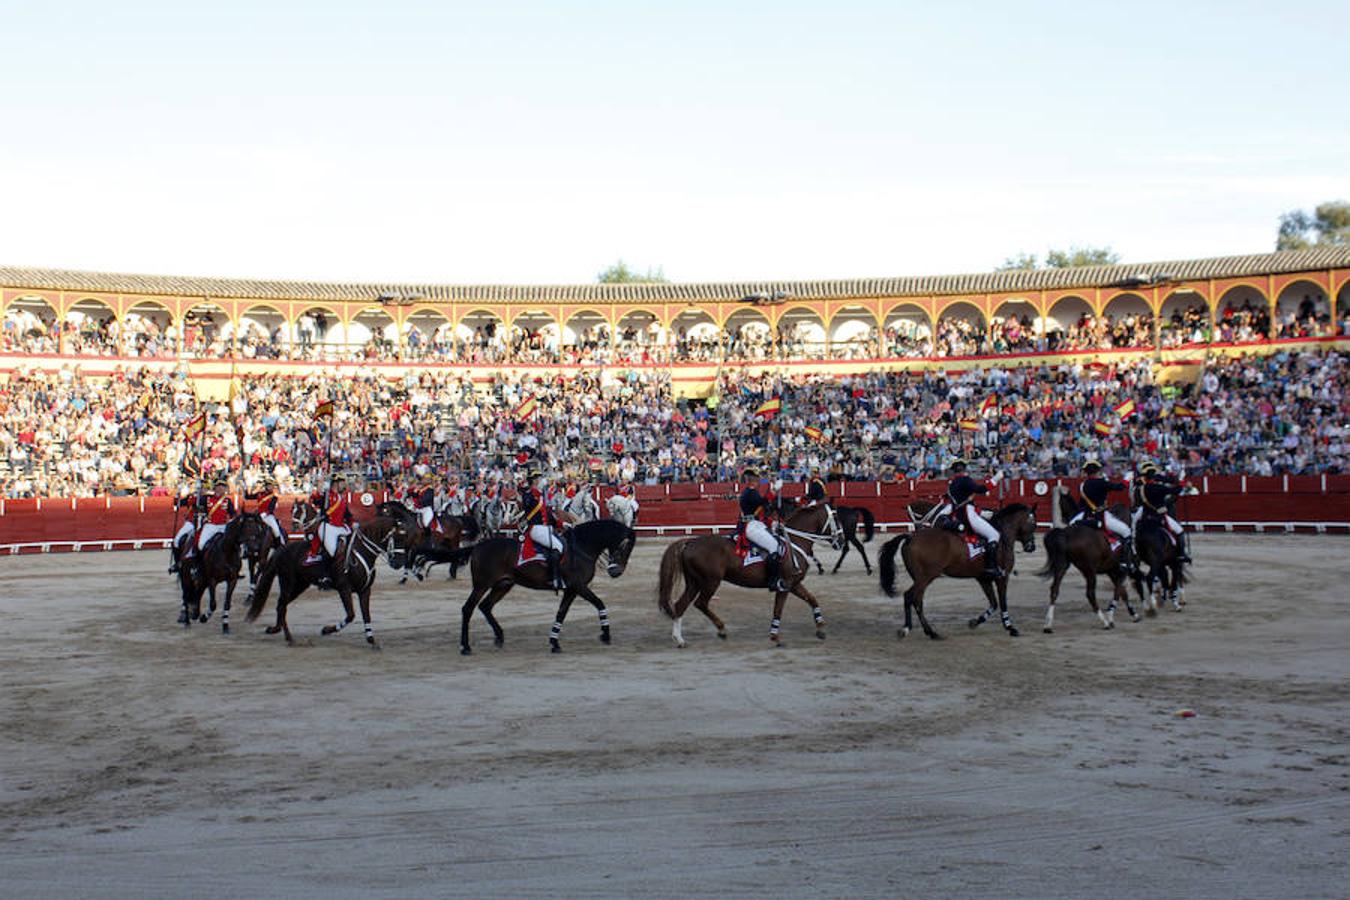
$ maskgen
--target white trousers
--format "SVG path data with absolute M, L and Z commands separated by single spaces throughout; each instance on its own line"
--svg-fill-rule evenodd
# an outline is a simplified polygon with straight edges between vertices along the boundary
M 203 525 L 196 542 L 198 551 L 204 548 L 214 536 L 224 531 L 226 526 L 222 524 L 214 524 L 206 521 Z
M 264 522 L 273 532 L 279 541 L 284 544 L 286 540 L 285 536 L 278 522 L 273 514 L 268 513 L 264 513 L 259 516 Z
M 1120 537 L 1125 538 L 1130 538 L 1132 533 L 1129 526 L 1115 517 L 1110 513 L 1103 511 L 1102 516 L 1103 520 L 1110 531 Z M 1069 524 L 1073 524 L 1082 520 L 1087 515 L 1086 511 L 1077 513 L 1070 521 Z
M 778 540 L 764 523 L 756 519 L 747 521 L 744 529 L 747 539 L 758 548 L 770 554 L 780 553 L 780 544 Z
M 549 548 L 560 552 L 564 549 L 561 539 L 553 533 L 552 529 L 546 525 L 540 524 L 531 526 L 528 533 L 531 539 L 538 548 Z
M 174 547 L 184 548 L 188 547 L 187 540 L 195 532 L 195 526 L 193 520 L 185 521 L 173 538 Z
M 1180 536 L 1184 530 L 1180 523 L 1170 515 L 1164 514 L 1162 518 L 1170 532 L 1175 535 Z M 1137 526 L 1145 511 L 1143 507 L 1138 507 L 1132 513 L 1132 518 L 1131 525 Z
M 417 511 L 420 523 L 425 530 L 430 528 L 434 518 L 434 509 L 431 507 L 419 507 Z
M 324 522 L 319 525 L 318 533 L 323 546 L 330 556 L 336 556 L 338 542 L 340 537 L 351 533 L 350 527 Z
M 987 541 L 996 541 L 1000 540 L 999 532 L 985 519 L 981 516 L 971 504 L 966 504 L 961 509 L 958 515 L 971 531 Z M 953 511 L 952 503 L 944 503 L 938 515 L 951 515 Z

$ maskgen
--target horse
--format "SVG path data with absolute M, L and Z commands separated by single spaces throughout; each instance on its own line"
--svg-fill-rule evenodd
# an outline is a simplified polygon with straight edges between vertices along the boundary
M 436 517 L 441 527 L 439 532 L 433 532 L 422 529 L 427 538 L 408 553 L 400 584 L 406 583 L 410 575 L 422 582 L 431 567 L 438 564 L 450 564 L 449 578 L 454 579 L 457 574 L 456 554 L 462 543 L 476 540 L 480 534 L 480 525 L 472 516 L 443 514 Z M 399 518 L 408 528 L 421 528 L 421 521 L 417 514 L 402 503 L 395 501 L 385 501 L 376 506 L 377 515 Z
M 864 530 L 863 541 L 868 542 L 873 540 L 875 529 L 875 514 L 865 507 L 835 506 L 834 510 L 843 540 L 842 552 L 830 574 L 837 573 L 851 546 L 856 547 L 863 560 L 867 576 L 872 574 L 872 568 L 864 547 L 857 537 L 858 528 L 861 523 Z
M 1136 526 L 1135 543 L 1138 565 L 1132 579 L 1145 609 L 1145 614 L 1150 617 L 1157 616 L 1159 593 L 1172 604 L 1174 611 L 1182 611 L 1185 601 L 1181 591 L 1187 580 L 1179 546 L 1162 521 L 1157 517 L 1146 513 Z M 1145 575 L 1142 570 L 1146 565 L 1148 570 Z
M 606 572 L 613 579 L 623 574 L 637 537 L 635 530 L 612 520 L 597 520 L 578 525 L 564 534 L 564 550 L 559 569 L 565 585 L 549 638 L 550 650 L 555 653 L 561 652 L 560 636 L 565 618 L 575 597 L 580 595 L 597 608 L 601 630 L 600 640 L 607 645 L 612 640 L 606 605 L 589 587 L 601 556 L 607 557 Z M 504 643 L 504 632 L 491 610 L 516 584 L 534 590 L 553 590 L 548 563 L 540 557 L 520 564 L 521 542 L 511 537 L 487 538 L 458 552 L 459 562 L 469 561 L 473 588 L 462 607 L 460 653 L 470 656 L 469 627 L 474 608 L 478 608 L 494 632 L 494 645 L 500 648 Z
M 273 580 L 278 582 L 276 622 L 265 629 L 267 634 L 283 633 L 287 644 L 293 644 L 293 638 L 287 622 L 287 609 L 290 603 L 311 586 L 337 589 L 346 615 L 334 625 L 324 626 L 321 633 L 325 635 L 338 633 L 354 621 L 352 594 L 358 595 L 367 643 L 379 650 L 370 619 L 370 597 L 379 557 L 383 555 L 391 567 L 398 568 L 399 556 L 404 554 L 421 538 L 420 529 L 411 529 L 399 519 L 382 516 L 354 526 L 352 534 L 344 540 L 345 548 L 339 547 L 337 570 L 328 562 L 306 565 L 305 560 L 310 551 L 309 541 L 291 541 L 270 557 L 260 573 L 258 585 L 250 592 L 246 621 L 253 622 L 264 608 Z
M 580 524 L 584 522 L 599 520 L 600 516 L 600 508 L 590 491 L 579 491 L 573 496 L 565 499 L 558 505 L 558 511 L 568 517 L 573 524 Z
M 500 497 L 494 497 L 481 503 L 478 510 L 481 528 L 481 532 L 484 536 L 497 537 L 502 536 L 505 529 L 519 517 L 519 504 L 513 499 L 504 499 Z
M 1126 583 L 1126 572 L 1120 562 L 1118 551 L 1112 551 L 1106 530 L 1082 521 L 1066 526 L 1062 524 L 1078 512 L 1078 505 L 1061 484 L 1054 488 L 1057 502 L 1052 507 L 1053 528 L 1043 538 L 1048 561 L 1036 574 L 1044 579 L 1051 579 L 1050 594 L 1043 631 L 1052 634 L 1055 606 L 1063 577 L 1071 564 L 1085 577 L 1087 600 L 1106 630 L 1114 628 L 1114 614 L 1118 603 L 1124 603 L 1133 621 L 1138 622 L 1140 618 L 1131 604 Z M 1096 595 L 1097 577 L 1104 573 L 1113 583 L 1113 596 L 1106 610 L 1100 608 Z M 1129 521 L 1129 513 L 1122 503 L 1110 508 L 1111 513 L 1124 521 Z
M 240 577 L 241 553 L 254 554 L 266 535 L 272 535 L 257 513 L 242 513 L 229 521 L 222 532 L 193 557 L 182 561 L 178 574 L 183 609 L 179 621 L 187 628 L 194 618 L 205 624 L 217 608 L 216 587 L 223 581 L 226 586 L 222 615 L 222 633 L 229 634 L 233 592 Z M 209 609 L 205 614 L 201 610 L 201 599 L 203 592 L 209 593 Z
M 985 574 L 985 561 L 982 554 L 970 557 L 964 537 L 944 528 L 920 526 L 911 534 L 902 534 L 883 544 L 879 556 L 880 581 L 884 592 L 891 597 L 897 596 L 895 555 L 898 549 L 902 554 L 905 567 L 914 584 L 904 592 L 904 627 L 897 633 L 902 639 L 912 631 L 912 612 L 916 610 L 924 633 L 931 639 L 938 640 L 942 637 L 926 620 L 923 607 L 923 595 L 928 585 L 940 576 L 976 579 L 989 602 L 986 611 L 967 622 L 972 630 L 987 621 L 997 612 L 1008 635 L 1014 637 L 1020 635 L 1007 609 L 1007 583 L 1015 562 L 1016 544 L 1020 543 L 1025 553 L 1035 551 L 1036 507 L 1014 502 L 996 511 L 989 522 L 1000 534 L 998 563 L 1002 573 L 996 580 Z
M 673 620 L 672 639 L 677 647 L 686 647 L 682 632 L 682 619 L 691 604 L 714 624 L 719 638 L 727 638 L 725 622 L 712 611 L 709 604 L 722 580 L 750 589 L 770 587 L 766 566 L 762 561 L 746 566 L 736 553 L 736 541 L 716 534 L 679 540 L 668 546 L 661 559 L 658 586 L 658 608 Z M 769 638 L 774 645 L 779 645 L 781 616 L 789 593 L 801 598 L 812 609 L 817 639 L 825 639 L 825 621 L 818 601 L 801 583 L 809 572 L 810 548 L 813 541 L 830 539 L 830 535 L 820 531 L 828 522 L 828 511 L 824 505 L 795 509 L 781 527 L 780 539 L 786 546 L 779 575 L 788 586 L 787 592 L 775 591 Z M 682 576 L 685 587 L 677 602 L 670 601 L 677 581 Z
M 248 578 L 250 589 L 256 586 L 257 576 L 271 554 L 281 547 L 285 543 L 284 539 L 279 540 L 274 532 L 263 521 L 262 536 L 255 542 L 243 544 L 244 560 L 248 565 Z
M 634 501 L 629 497 L 622 494 L 614 494 L 606 500 L 606 509 L 611 519 L 618 521 L 628 527 L 634 527 L 638 513 L 638 509 Z

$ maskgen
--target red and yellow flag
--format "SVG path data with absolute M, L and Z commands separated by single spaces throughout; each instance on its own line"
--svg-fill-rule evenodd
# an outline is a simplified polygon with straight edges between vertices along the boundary
M 528 395 L 513 411 L 514 418 L 523 420 L 528 418 L 536 411 L 538 404 L 538 399 L 533 395 Z
M 959 421 L 959 426 L 961 430 L 970 431 L 979 431 L 981 427 L 977 419 L 964 419 Z
M 997 400 L 996 396 L 991 394 L 985 398 L 980 407 L 980 415 L 982 416 L 986 415 L 991 411 L 996 411 L 997 407 Z
M 1104 422 L 1095 422 L 1093 428 L 1099 434 L 1105 436 L 1111 436 L 1115 430 L 1112 426 Z
M 803 431 L 806 436 L 812 440 L 818 442 L 824 440 L 824 433 L 820 428 L 813 426 L 805 426 Z
M 330 399 L 322 401 L 316 406 L 314 416 L 315 419 L 329 418 L 333 416 L 334 410 L 334 401 Z
M 777 414 L 781 409 L 781 400 L 777 396 L 761 403 L 754 413 L 756 417 L 770 418 Z
M 192 440 L 200 436 L 204 429 L 206 418 L 204 411 L 187 422 L 184 427 L 184 434 L 187 439 Z
M 1188 407 L 1177 404 L 1172 407 L 1172 414 L 1179 418 L 1197 418 L 1201 415 L 1196 411 Z
M 1123 420 L 1133 415 L 1136 411 L 1136 404 L 1134 399 L 1130 398 L 1113 407 L 1113 411 Z

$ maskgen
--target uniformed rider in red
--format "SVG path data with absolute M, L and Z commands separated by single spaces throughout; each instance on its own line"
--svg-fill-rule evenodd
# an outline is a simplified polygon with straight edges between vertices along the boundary
M 317 556 L 322 552 L 330 562 L 338 558 L 340 540 L 350 534 L 353 517 L 348 507 L 346 484 L 345 479 L 339 476 L 333 479 L 328 492 L 312 494 L 311 501 L 320 512 L 320 523 L 311 538 L 310 552 L 312 556 Z
M 227 485 L 225 481 L 218 481 L 215 485 L 213 495 L 207 500 L 204 512 L 205 520 L 197 536 L 196 547 L 199 553 L 203 551 L 217 535 L 223 533 L 227 525 L 235 516 L 237 511 L 232 497 L 227 495 Z
M 550 579 L 555 589 L 563 589 L 565 585 L 561 572 L 561 558 L 563 543 L 556 533 L 558 524 L 555 516 L 547 501 L 547 486 L 543 477 L 533 471 L 517 490 L 521 511 L 522 531 L 528 534 L 535 547 L 544 553 L 548 563 Z

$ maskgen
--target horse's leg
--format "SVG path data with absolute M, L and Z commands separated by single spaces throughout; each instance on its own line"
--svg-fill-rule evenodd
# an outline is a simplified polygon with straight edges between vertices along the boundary
M 216 610 L 217 606 L 215 587 L 214 581 L 210 580 L 209 576 L 203 576 L 207 578 L 206 589 L 209 596 L 209 604 L 208 611 L 203 614 L 200 610 L 200 602 L 198 605 L 199 621 L 203 623 L 207 622 Z
M 227 635 L 230 634 L 230 615 L 232 603 L 232 596 L 237 584 L 238 576 L 236 575 L 226 580 L 226 589 L 222 611 L 222 633 Z
M 944 639 L 928 622 L 925 615 L 923 603 L 924 593 L 928 584 L 931 583 L 931 579 L 921 585 L 916 583 L 914 590 L 914 597 L 913 604 L 924 632 L 930 639 L 937 640 Z
M 845 557 L 847 556 L 852 541 L 851 539 L 845 541 L 842 551 L 836 563 L 831 572 L 831 574 L 836 574 L 839 570 Z
M 1053 570 L 1053 574 L 1043 633 L 1053 633 L 1053 625 L 1055 606 L 1059 595 L 1061 583 L 1067 567 L 1061 569 Z
M 562 652 L 559 640 L 565 618 L 577 591 L 570 587 L 564 590 L 555 619 L 550 631 L 549 641 L 551 652 L 556 653 Z
M 773 611 L 769 635 L 769 640 L 776 645 L 780 645 L 780 626 L 782 613 L 784 608 L 787 595 L 785 592 L 775 592 Z
M 288 626 L 286 611 L 289 603 L 292 598 L 292 590 L 290 586 L 283 582 L 278 585 L 278 593 L 275 624 L 265 629 L 265 633 L 270 634 L 283 633 L 287 644 L 293 644 L 293 638 Z
M 686 645 L 682 632 L 682 619 L 690 604 L 700 601 L 703 596 L 703 589 L 690 579 L 689 574 L 685 573 L 685 589 L 673 607 L 672 639 L 676 647 L 683 649 Z M 706 600 L 699 604 L 699 608 L 709 615 L 705 607 Z
M 481 589 L 475 585 L 462 607 L 461 636 L 461 655 L 469 655 L 472 651 L 469 641 L 469 627 L 473 611 L 477 606 L 482 595 Z
M 823 575 L 825 572 L 823 565 L 813 552 L 810 555 L 811 561 L 814 562 L 818 570 L 818 574 Z
M 904 626 L 898 630 L 897 635 L 900 639 L 905 637 L 912 631 L 912 617 L 914 586 L 912 586 L 903 593 Z
M 1099 607 L 1096 594 L 1097 574 L 1088 568 L 1084 573 L 1086 585 L 1086 595 L 1091 607 L 1098 617 L 1102 624 L 1104 629 L 1113 629 L 1113 624 L 1103 610 Z
M 856 546 L 862 557 L 864 563 L 866 574 L 870 576 L 873 572 L 864 546 L 855 535 L 850 536 L 849 541 L 852 545 Z
M 373 648 L 377 650 L 381 647 L 376 640 L 374 634 L 370 611 L 370 597 L 374 579 L 372 574 L 370 579 L 359 593 L 359 600 L 366 641 Z
M 725 622 L 712 610 L 710 604 L 713 597 L 712 592 L 700 591 L 694 601 L 694 606 L 701 612 L 714 624 L 718 637 L 723 640 L 727 639 L 727 635 Z
M 1120 580 L 1120 587 L 1118 591 L 1121 601 L 1125 606 L 1132 622 L 1139 622 L 1141 618 L 1132 603 L 1130 597 L 1130 587 L 1129 580 L 1122 576 Z
M 330 626 L 324 626 L 321 630 L 321 634 L 328 635 L 339 633 L 354 621 L 355 615 L 350 589 L 344 580 L 336 585 L 344 612 L 344 617 L 335 624 Z
M 792 587 L 791 593 L 802 599 L 811 609 L 816 629 L 816 637 L 821 640 L 826 639 L 825 624 L 822 610 L 817 599 L 800 582 Z
M 991 579 L 981 577 L 976 580 L 985 595 L 987 602 L 986 609 L 978 616 L 968 620 L 968 627 L 973 630 L 991 619 L 998 611 L 998 603 Z
M 498 581 L 479 605 L 480 612 L 493 630 L 494 638 L 494 645 L 499 648 L 504 645 L 504 633 L 499 623 L 492 613 L 492 609 L 499 600 L 510 590 L 514 583 L 509 578 Z
M 1012 566 L 1009 566 L 998 581 L 997 586 L 998 599 L 1001 622 L 1007 634 L 1011 637 L 1016 637 L 1020 635 L 1020 631 L 1014 626 L 1007 604 L 1007 583 Z
M 601 642 L 607 644 L 611 643 L 611 635 L 608 611 L 603 601 L 587 586 L 581 586 L 576 589 L 579 594 L 594 606 L 597 611 L 601 631 L 600 638 Z

